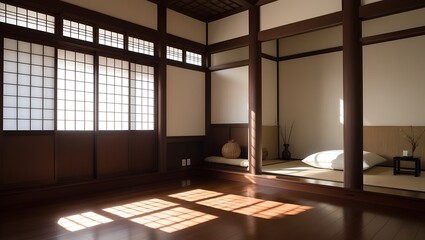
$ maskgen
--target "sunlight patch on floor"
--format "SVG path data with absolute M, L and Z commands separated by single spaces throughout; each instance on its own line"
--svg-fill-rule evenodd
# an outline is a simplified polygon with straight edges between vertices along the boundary
M 224 194 L 218 192 L 200 189 L 194 189 L 196 190 L 192 190 L 175 194 L 169 195 L 171 197 L 191 202 L 195 202 L 200 200 L 218 196 Z
M 131 203 L 127 204 L 103 209 L 105 211 L 123 218 L 128 218 L 143 214 L 152 212 L 160 210 L 178 205 L 178 204 L 171 202 L 158 199 L 154 198 L 156 199 L 152 199 Z
M 229 194 L 227 195 L 218 197 L 198 202 L 197 203 L 205 206 L 212 207 L 218 209 L 261 218 L 266 219 L 270 219 L 275 218 L 282 217 L 286 215 L 296 215 L 311 209 L 311 207 L 293 204 L 277 202 L 275 201 L 268 201 L 260 199 Z
M 76 231 L 95 226 L 101 224 L 112 222 L 113 220 L 92 212 L 85 212 L 87 213 L 78 214 L 70 216 L 60 218 L 57 223 L 64 228 L 68 230 L 73 232 Z
M 166 232 L 170 233 L 187 228 L 212 220 L 217 218 L 217 216 L 212 215 L 197 211 L 196 211 L 181 207 L 177 207 L 171 209 L 132 219 L 131 221 L 141 224 L 147 227 L 160 230 Z

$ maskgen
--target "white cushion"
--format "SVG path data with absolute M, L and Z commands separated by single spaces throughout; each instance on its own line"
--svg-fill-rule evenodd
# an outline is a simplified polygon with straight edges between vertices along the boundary
M 301 161 L 314 167 L 320 168 L 340 170 L 344 170 L 344 150 L 330 150 L 328 151 L 324 151 L 315 153 L 310 155 Z M 365 170 L 386 161 L 386 159 L 374 153 L 363 151 L 363 170 Z

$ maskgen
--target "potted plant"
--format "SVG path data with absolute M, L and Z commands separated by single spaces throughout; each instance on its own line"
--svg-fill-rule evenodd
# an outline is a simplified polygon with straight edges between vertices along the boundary
M 410 132 L 409 134 L 407 133 L 403 130 L 400 131 L 402 131 L 404 135 L 407 139 L 411 146 L 411 156 L 414 157 L 414 153 L 416 149 L 419 145 L 419 142 L 423 135 L 424 135 L 425 131 L 425 129 L 418 134 L 419 135 L 415 134 L 415 132 L 413 126 L 410 126 Z

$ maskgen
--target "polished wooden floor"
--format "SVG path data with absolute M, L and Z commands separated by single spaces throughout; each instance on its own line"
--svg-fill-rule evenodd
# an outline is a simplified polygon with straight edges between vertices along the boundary
M 278 239 L 351 239 L 355 240 L 368 239 L 400 239 L 404 240 L 425 239 L 425 217 L 420 213 L 374 205 L 368 205 L 355 202 L 268 187 L 222 180 L 185 179 L 166 183 L 159 183 L 97 194 L 82 196 L 23 206 L 17 206 L 1 209 L 0 222 L 0 239 L 11 239 L 15 240 L 26 239 L 37 240 L 64 239 L 108 239 L 112 240 L 129 239 L 186 239 L 202 240 L 219 239 L 231 240 Z

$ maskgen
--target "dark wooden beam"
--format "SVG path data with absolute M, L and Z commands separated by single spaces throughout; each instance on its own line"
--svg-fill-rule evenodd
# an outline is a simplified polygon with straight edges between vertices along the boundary
M 340 47 L 335 47 L 323 49 L 313 51 L 305 52 L 302 53 L 285 56 L 280 57 L 279 56 L 278 61 L 285 61 L 300 58 L 312 56 L 329 53 L 338 51 L 342 51 L 342 46 L 338 46 Z
M 261 56 L 262 58 L 277 62 L 279 61 L 279 58 L 274 56 L 272 56 L 268 54 L 262 53 Z
M 242 47 L 248 46 L 249 42 L 249 36 L 247 35 L 248 36 L 244 36 L 228 40 L 213 44 L 209 45 L 208 48 L 208 52 L 211 54 L 215 53 L 229 50 Z
M 421 27 L 420 27 L 403 30 L 394 32 L 381 34 L 367 37 L 363 37 L 362 40 L 363 45 L 367 45 L 372 44 L 383 42 L 396 40 L 406 38 L 420 36 L 425 35 L 425 26 Z
M 235 2 L 239 4 L 248 9 L 249 8 L 254 5 L 255 5 L 257 1 L 255 0 L 232 0 Z
M 318 30 L 340 25 L 342 24 L 342 12 L 337 12 L 326 15 L 305 20 L 289 24 L 274 28 L 262 31 L 258 35 L 258 40 L 262 42 L 291 36 Z
M 165 41 L 170 44 L 168 45 L 175 46 L 176 46 L 180 48 L 184 48 L 186 50 L 195 51 L 204 54 L 207 52 L 207 48 L 206 45 L 196 42 L 186 39 L 169 34 L 166 35 L 166 39 Z
M 350 189 L 363 190 L 363 166 L 362 162 L 363 156 L 363 83 L 362 60 L 361 30 L 361 21 L 359 17 L 359 12 L 360 0 L 343 0 L 344 5 L 343 14 L 343 90 L 344 112 L 343 136 L 344 142 L 344 187 Z
M 227 69 L 239 67 L 246 66 L 250 65 L 249 64 L 249 60 L 243 60 L 235 62 L 220 65 L 214 66 L 212 66 L 208 69 L 211 71 L 215 71 Z
M 386 0 L 384 1 L 380 1 L 362 6 L 360 8 L 360 14 L 359 14 L 362 19 L 371 19 L 390 15 L 403 12 L 417 9 L 425 7 L 425 0 Z
M 257 6 L 259 6 L 267 4 L 278 0 L 258 0 L 257 2 Z

